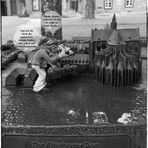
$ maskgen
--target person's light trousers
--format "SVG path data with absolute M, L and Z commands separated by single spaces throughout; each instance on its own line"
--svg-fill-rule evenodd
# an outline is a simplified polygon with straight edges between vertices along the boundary
M 46 71 L 43 69 L 39 67 L 41 66 L 36 65 L 32 65 L 32 68 L 36 70 L 35 71 L 38 73 L 38 77 L 33 87 L 33 91 L 38 92 L 40 91 L 45 87 L 47 83 L 46 82 Z

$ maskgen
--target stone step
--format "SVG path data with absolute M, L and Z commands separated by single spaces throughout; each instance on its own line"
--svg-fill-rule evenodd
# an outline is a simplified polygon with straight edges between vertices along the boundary
M 24 74 L 25 74 L 26 70 L 25 68 L 17 68 L 13 70 L 6 78 L 6 84 L 5 82 L 6 86 L 15 86 L 19 85 L 22 79 Z
M 58 147 L 56 148 L 63 147 L 63 143 L 69 147 L 77 146 L 82 146 L 91 148 L 95 147 L 99 148 L 100 146 L 103 148 L 113 148 L 117 147 L 124 148 L 145 148 L 146 146 L 146 125 L 130 125 L 126 126 L 120 125 L 110 125 L 106 126 L 104 125 L 100 126 L 92 125 L 83 125 L 63 126 L 59 125 L 61 126 L 3 126 L 2 129 L 3 132 L 2 137 L 2 144 L 4 148 L 19 147 L 25 147 L 26 145 L 30 147 L 40 147 L 41 145 L 45 146 Z
M 23 82 L 23 85 L 26 89 L 26 87 L 30 87 L 28 88 L 32 87 L 37 77 L 37 74 L 35 70 L 31 68 L 28 68 L 27 72 L 25 74 L 25 78 Z

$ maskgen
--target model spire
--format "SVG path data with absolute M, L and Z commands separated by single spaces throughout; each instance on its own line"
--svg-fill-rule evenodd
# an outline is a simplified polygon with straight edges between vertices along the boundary
M 117 30 L 117 24 L 116 20 L 116 16 L 115 13 L 112 19 L 111 26 L 111 27 L 113 30 Z

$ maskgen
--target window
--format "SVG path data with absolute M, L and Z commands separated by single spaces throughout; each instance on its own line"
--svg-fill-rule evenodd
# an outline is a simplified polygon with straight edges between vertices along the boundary
M 39 6 L 39 0 L 32 0 L 32 10 L 34 11 L 38 11 L 40 9 Z
M 111 9 L 112 7 L 112 0 L 105 0 L 105 9 Z
M 126 0 L 126 1 L 125 4 L 126 2 L 126 7 L 133 7 L 133 0 Z
M 78 9 L 78 0 L 72 0 L 70 4 L 70 7 L 71 9 L 76 11 L 77 13 Z

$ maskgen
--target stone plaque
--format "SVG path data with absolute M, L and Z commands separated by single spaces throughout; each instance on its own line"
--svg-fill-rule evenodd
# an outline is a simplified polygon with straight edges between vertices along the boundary
M 6 135 L 2 136 L 2 148 L 131 148 L 131 142 L 129 137 L 127 136 L 120 135 L 98 136 L 60 136 L 56 136 L 38 135 Z

